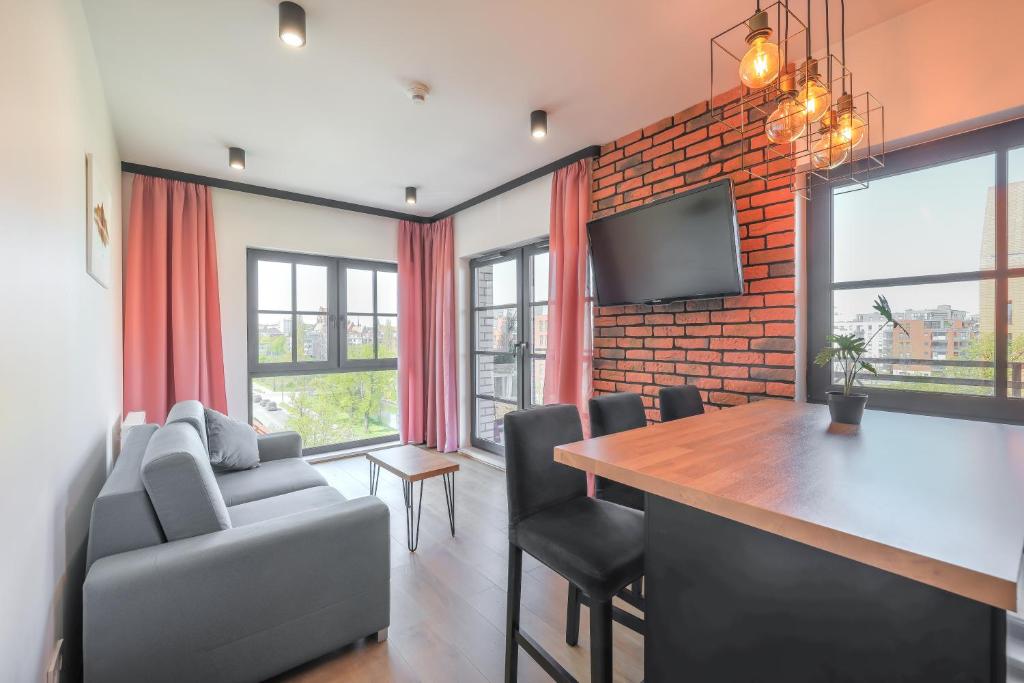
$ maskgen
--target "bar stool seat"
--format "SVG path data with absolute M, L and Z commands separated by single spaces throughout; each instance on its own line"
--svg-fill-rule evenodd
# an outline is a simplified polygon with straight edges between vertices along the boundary
M 578 587 L 589 597 L 600 600 L 609 599 L 643 574 L 644 554 L 644 515 L 639 511 L 593 498 L 581 497 L 545 509 L 532 515 L 513 527 L 513 542 L 521 548 Z

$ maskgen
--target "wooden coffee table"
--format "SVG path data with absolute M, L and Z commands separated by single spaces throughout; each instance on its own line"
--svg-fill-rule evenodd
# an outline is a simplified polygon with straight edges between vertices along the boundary
M 459 470 L 459 465 L 435 453 L 415 446 L 407 445 L 367 453 L 366 457 L 370 463 L 370 495 L 376 495 L 381 468 L 385 469 L 399 477 L 402 481 L 407 523 L 407 546 L 410 551 L 415 551 L 418 545 L 423 493 L 423 482 L 431 477 L 441 476 L 443 481 L 451 534 L 455 536 L 455 472 Z M 413 487 L 418 480 L 419 484 L 419 499 L 414 511 L 413 500 Z

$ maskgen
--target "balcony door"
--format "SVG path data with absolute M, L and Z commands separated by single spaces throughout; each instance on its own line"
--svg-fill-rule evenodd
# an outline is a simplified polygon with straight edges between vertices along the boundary
M 504 453 L 503 418 L 506 412 L 543 404 L 543 387 L 548 325 L 548 245 L 544 242 L 477 258 L 471 262 L 471 304 L 470 345 L 472 357 L 471 387 L 472 405 L 472 445 L 497 454 Z

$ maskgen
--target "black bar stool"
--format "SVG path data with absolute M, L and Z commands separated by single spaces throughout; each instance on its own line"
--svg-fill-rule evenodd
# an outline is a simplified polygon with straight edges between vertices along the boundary
M 589 399 L 589 410 L 591 425 L 591 437 L 598 437 L 638 428 L 645 427 L 647 423 L 645 411 L 641 395 L 633 393 L 616 393 L 599 396 Z M 645 498 L 643 492 L 635 488 L 599 476 L 595 478 L 595 494 L 598 498 L 639 510 L 645 510 Z
M 643 573 L 644 524 L 641 512 L 587 496 L 585 472 L 554 462 L 553 447 L 583 439 L 580 417 L 574 406 L 555 405 L 508 413 L 504 418 L 504 432 L 509 515 L 509 555 L 505 682 L 510 683 L 517 679 L 518 647 L 522 647 L 556 681 L 576 680 L 547 652 L 519 627 L 523 550 L 568 580 L 577 590 L 579 600 L 590 606 L 591 681 L 605 683 L 612 681 L 612 618 L 642 631 L 643 621 L 612 606 L 612 597 L 623 588 L 640 579 Z M 572 618 L 571 604 L 567 617 Z
M 691 385 L 684 385 L 676 387 L 662 388 L 659 393 L 659 402 L 662 422 L 667 422 L 704 413 L 704 405 L 698 389 Z

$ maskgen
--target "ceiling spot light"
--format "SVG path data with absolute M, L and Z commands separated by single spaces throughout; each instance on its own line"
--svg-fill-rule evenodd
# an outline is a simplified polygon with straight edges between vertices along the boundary
M 412 186 L 405 187 L 405 202 L 410 205 L 415 205 L 417 201 L 417 188 Z
M 547 135 L 547 112 L 543 110 L 535 110 L 530 114 L 531 129 L 531 133 L 533 137 L 538 139 L 543 138 Z
M 306 19 L 305 10 L 295 2 L 285 1 L 279 3 L 279 37 L 285 44 L 296 48 L 304 46 L 306 42 Z
M 234 169 L 239 170 L 245 170 L 245 150 L 238 147 L 229 147 L 229 166 Z

